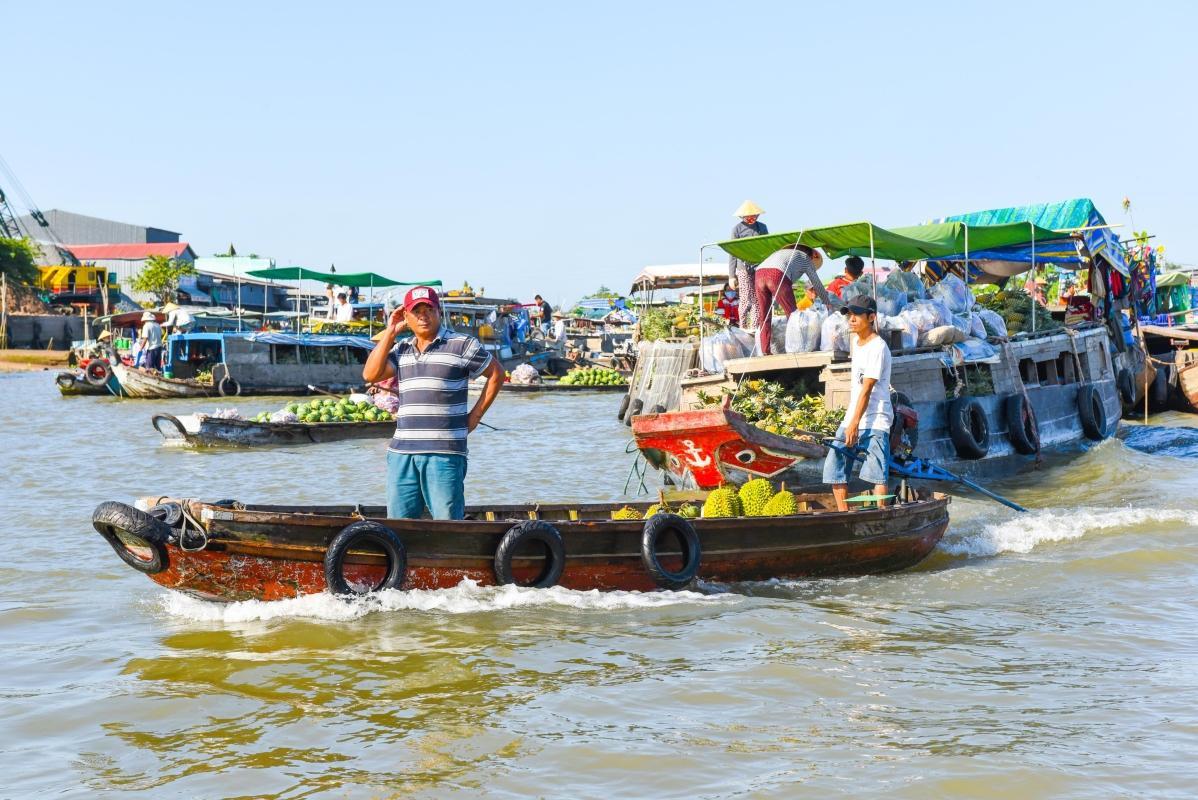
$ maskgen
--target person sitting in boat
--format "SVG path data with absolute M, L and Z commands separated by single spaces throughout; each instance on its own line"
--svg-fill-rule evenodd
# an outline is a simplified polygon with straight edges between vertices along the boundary
M 769 355 L 771 347 L 771 320 L 774 303 L 780 306 L 787 317 L 796 310 L 793 286 L 793 281 L 800 273 L 805 274 L 809 282 L 817 288 L 817 295 L 829 307 L 835 307 L 818 278 L 817 271 L 824 261 L 819 251 L 802 244 L 791 244 L 783 247 L 769 256 L 757 267 L 755 277 L 756 304 L 761 320 L 758 331 L 761 355 Z
M 746 328 L 752 328 L 756 324 L 757 318 L 755 305 L 756 301 L 754 286 L 756 265 L 730 255 L 729 262 L 729 284 L 737 290 L 739 304 L 738 315 L 741 325 Z M 732 230 L 730 238 L 736 239 L 768 235 L 768 227 L 758 219 L 765 211 L 751 201 L 747 200 L 733 213 L 739 220 Z
M 739 300 L 737 290 L 732 288 L 730 282 L 726 282 L 721 290 L 715 311 L 716 315 L 723 317 L 730 326 L 739 326 Z
M 467 468 L 467 435 L 475 429 L 501 389 L 505 374 L 499 363 L 478 340 L 443 326 L 440 301 L 434 288 L 419 285 L 406 293 L 402 307 L 392 312 L 382 336 L 364 365 L 363 378 L 370 384 L 396 377 L 399 393 L 396 431 L 387 452 L 387 505 L 389 518 L 420 518 L 426 508 L 434 519 L 460 519 L 464 517 L 464 480 Z M 467 412 L 469 381 L 484 374 L 488 378 L 477 403 Z M 408 329 L 413 335 L 396 343 L 396 337 Z
M 140 317 L 143 324 L 138 339 L 144 358 L 144 368 L 152 370 L 160 370 L 162 361 L 163 337 L 162 328 L 157 321 L 154 313 L 147 311 Z
M 873 298 L 859 295 L 839 311 L 848 316 L 848 327 L 851 334 L 851 387 L 846 416 L 833 437 L 849 448 L 859 448 L 863 455 L 859 476 L 863 481 L 874 484 L 874 493 L 879 497 L 888 493 L 889 436 L 894 414 L 890 396 L 891 355 L 888 347 L 875 330 L 877 307 Z M 829 447 L 823 471 L 823 481 L 831 486 L 838 510 L 847 511 L 847 483 L 852 461 L 841 447 Z
M 843 274 L 833 279 L 827 287 L 827 291 L 839 298 L 844 288 L 859 279 L 862 275 L 864 271 L 864 261 L 859 257 L 854 255 L 846 259 Z

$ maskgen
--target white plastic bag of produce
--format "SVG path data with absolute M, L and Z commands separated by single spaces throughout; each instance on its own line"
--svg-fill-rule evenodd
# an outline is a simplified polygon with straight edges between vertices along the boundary
M 970 333 L 971 337 L 981 340 L 987 339 L 987 332 L 983 321 L 980 315 L 976 310 L 970 313 L 971 328 Z
M 918 342 L 918 332 L 905 316 L 899 315 L 889 316 L 878 314 L 878 330 L 883 331 L 899 331 L 901 335 L 901 349 L 909 349 L 916 347 Z
M 541 383 L 541 377 L 537 369 L 529 364 L 522 364 L 511 370 L 511 382 L 515 384 L 526 385 L 537 384 Z
M 788 317 L 775 315 L 772 319 L 771 332 L 771 353 L 776 354 L 786 352 L 785 347 L 788 323 Z
M 908 299 L 906 293 L 883 285 L 878 289 L 877 298 L 878 313 L 890 316 L 897 316 L 908 303 Z
M 274 412 L 270 414 L 270 422 L 275 423 L 293 423 L 299 421 L 298 416 L 294 413 L 285 409 Z
M 813 307 L 802 311 L 797 311 L 790 316 L 787 323 L 785 343 L 785 352 L 789 353 L 810 352 L 818 350 L 820 346 L 822 325 L 826 315 L 820 308 Z
M 988 336 L 993 336 L 1004 337 L 1008 336 L 1008 330 L 1005 321 L 1001 315 L 991 309 L 985 308 L 979 308 L 975 313 L 980 317 Z
M 900 270 L 893 270 L 884 282 L 886 288 L 905 294 L 908 301 L 920 300 L 926 298 L 926 290 L 920 277 L 914 273 Z
M 821 328 L 820 351 L 849 351 L 849 334 L 846 315 L 838 313 L 831 313 L 823 322 Z
M 953 314 L 962 314 L 967 313 L 971 310 L 974 303 L 974 299 L 971 291 L 966 285 L 962 279 L 953 274 L 949 274 L 932 287 L 929 293 L 933 299 L 941 300 Z
M 716 334 L 702 339 L 700 346 L 700 363 L 704 371 L 713 374 L 723 373 L 723 364 L 728 360 L 745 357 L 753 353 L 754 339 L 750 334 L 739 328 L 729 328 Z
M 871 275 L 864 275 L 852 283 L 844 287 L 841 291 L 841 299 L 847 304 L 854 298 L 860 296 L 873 296 L 874 292 L 874 283 Z

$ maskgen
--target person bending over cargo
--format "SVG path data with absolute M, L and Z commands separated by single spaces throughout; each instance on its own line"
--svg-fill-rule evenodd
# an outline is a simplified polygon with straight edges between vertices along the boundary
M 401 308 L 396 308 L 364 367 L 363 378 L 371 384 L 395 377 L 399 399 L 396 431 L 387 452 L 387 512 L 389 518 L 421 518 L 426 507 L 433 519 L 462 519 L 464 515 L 464 480 L 467 469 L 467 435 L 475 429 L 499 392 L 505 375 L 498 361 L 476 339 L 443 326 L 438 294 L 431 287 L 417 286 L 407 293 Z M 485 374 L 488 379 L 476 404 L 467 411 L 469 380 Z M 407 329 L 414 335 L 395 344 L 396 337 Z
M 824 261 L 819 251 L 802 244 L 792 244 L 784 246 L 766 258 L 755 270 L 754 287 L 759 318 L 758 335 L 761 355 L 770 355 L 772 311 L 775 302 L 788 317 L 796 308 L 793 286 L 794 279 L 801 274 L 815 287 L 819 298 L 827 307 L 833 308 L 840 304 L 832 301 L 818 278 L 817 271 Z
M 865 452 L 859 475 L 862 481 L 874 484 L 874 494 L 880 496 L 888 493 L 889 438 L 893 415 L 890 395 L 891 355 L 888 347 L 875 330 L 877 307 L 873 298 L 858 296 L 839 311 L 848 316 L 848 327 L 851 334 L 851 377 L 850 396 L 845 420 L 840 425 L 834 437 L 850 448 L 859 447 Z M 823 470 L 823 482 L 831 484 L 838 510 L 847 511 L 847 484 L 852 462 L 841 448 L 830 447 Z

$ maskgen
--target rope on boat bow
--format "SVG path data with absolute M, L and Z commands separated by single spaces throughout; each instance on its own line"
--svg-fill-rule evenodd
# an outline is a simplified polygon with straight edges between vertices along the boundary
M 649 491 L 645 482 L 645 478 L 647 471 L 648 462 L 637 446 L 635 438 L 626 445 L 626 453 L 635 454 L 632 463 L 623 491 L 626 496 L 634 476 L 637 477 L 639 485 L 638 496 L 646 495 Z

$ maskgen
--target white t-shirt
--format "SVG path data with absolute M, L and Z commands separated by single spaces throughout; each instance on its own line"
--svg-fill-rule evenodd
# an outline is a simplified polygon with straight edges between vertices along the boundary
M 889 430 L 893 420 L 893 410 L 890 397 L 891 357 L 889 349 L 881 337 L 876 334 L 865 344 L 860 346 L 855 335 L 851 336 L 851 390 L 846 419 L 850 418 L 858 403 L 864 379 L 873 377 L 877 382 L 873 387 L 866 407 L 859 424 L 859 430 Z
M 566 327 L 564 320 L 559 319 L 553 323 L 553 338 L 556 340 L 564 340 Z
M 334 304 L 335 306 L 335 321 L 342 323 L 352 322 L 353 317 L 353 306 L 347 302 L 343 304 L 338 302 Z

